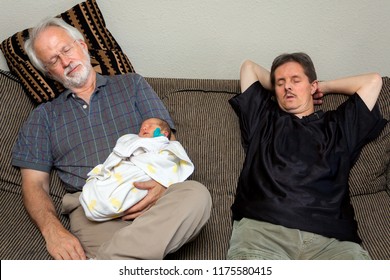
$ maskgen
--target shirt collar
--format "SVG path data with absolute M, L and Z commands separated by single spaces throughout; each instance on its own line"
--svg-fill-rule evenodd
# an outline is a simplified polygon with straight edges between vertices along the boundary
M 302 117 L 302 120 L 306 121 L 304 122 L 309 122 L 313 121 L 318 120 L 323 117 L 324 112 L 321 110 L 317 110 L 319 111 L 314 112 L 311 114 L 307 116 Z
M 96 93 L 97 89 L 106 85 L 108 80 L 107 77 L 102 75 L 98 73 L 96 73 L 96 87 L 95 91 Z M 74 93 L 69 89 L 65 89 L 63 93 L 61 94 L 64 94 L 66 98 L 69 98 Z

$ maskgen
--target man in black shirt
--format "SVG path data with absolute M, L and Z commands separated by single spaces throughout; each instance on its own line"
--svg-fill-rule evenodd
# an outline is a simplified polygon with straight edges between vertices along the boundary
M 386 123 L 375 104 L 382 86 L 381 76 L 377 74 L 369 74 L 344 78 L 331 81 L 318 81 L 312 60 L 305 53 L 281 54 L 274 61 L 270 72 L 254 62 L 246 61 L 242 64 L 240 73 L 241 89 L 243 93 L 231 99 L 230 103 L 239 118 L 243 145 L 246 156 L 238 183 L 237 192 L 232 208 L 234 224 L 228 255 L 228 259 L 370 259 L 369 255 L 360 245 L 353 208 L 350 202 L 348 180 L 349 172 L 361 149 L 366 143 L 378 135 Z M 321 103 L 324 95 L 332 92 L 350 95 L 349 99 L 335 110 L 327 112 L 319 111 L 315 112 L 314 105 Z

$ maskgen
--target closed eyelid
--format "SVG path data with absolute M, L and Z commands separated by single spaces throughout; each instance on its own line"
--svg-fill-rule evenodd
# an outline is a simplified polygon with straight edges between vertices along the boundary
M 65 53 L 69 51 L 72 48 L 68 46 L 63 47 L 60 51 L 58 51 L 60 52 L 50 58 L 49 61 L 54 61 L 58 59 L 59 58 L 59 54 Z
M 62 47 L 58 53 L 54 56 L 51 58 L 53 59 L 57 57 L 58 57 L 59 54 L 65 53 L 69 51 L 74 47 L 73 43 L 70 45 L 66 45 Z
M 67 52 L 71 50 L 73 47 L 74 46 L 66 46 L 61 50 L 61 54 L 63 52 Z
M 285 79 L 280 79 L 276 81 L 277 86 L 278 85 L 281 85 L 285 83 Z
M 300 82 L 302 80 L 301 77 L 297 76 L 295 76 L 290 79 L 288 80 L 293 82 L 295 83 L 296 82 Z M 283 85 L 286 81 L 286 79 L 284 78 L 280 78 L 282 79 L 278 79 L 276 82 L 277 85 Z
M 57 61 L 59 58 L 59 57 L 60 56 L 56 55 L 54 56 L 48 60 L 49 63 L 53 63 Z
M 61 50 L 59 50 L 57 54 L 49 59 L 48 65 L 49 64 L 50 64 L 54 66 L 59 60 L 60 59 L 60 55 L 68 56 L 72 55 L 72 52 L 75 46 L 76 45 L 74 45 L 77 40 L 76 40 L 72 42 L 72 44 L 67 45 L 63 46 Z

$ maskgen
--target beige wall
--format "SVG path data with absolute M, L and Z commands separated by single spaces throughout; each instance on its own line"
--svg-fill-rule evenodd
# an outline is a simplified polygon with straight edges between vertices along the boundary
M 390 76 L 390 0 L 384 0 L 297 0 L 293 1 L 279 0 L 147 0 L 97 0 L 105 18 L 108 27 L 131 60 L 137 72 L 145 76 L 166 77 L 237 79 L 239 66 L 244 59 L 249 58 L 269 68 L 274 57 L 283 52 L 304 51 L 311 55 L 316 65 L 319 78 L 325 79 L 371 71 L 376 71 L 385 76 Z M 80 0 L 0 0 L 0 42 L 20 30 L 32 26 L 43 17 L 55 15 L 82 1 Z M 0 60 L 0 69 L 8 69 L 1 53 Z

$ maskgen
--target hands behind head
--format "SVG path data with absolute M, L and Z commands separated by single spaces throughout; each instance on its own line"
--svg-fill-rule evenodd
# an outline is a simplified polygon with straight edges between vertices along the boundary
M 313 101 L 314 105 L 321 105 L 323 102 L 323 98 L 324 94 L 320 92 L 317 92 L 313 94 Z
M 322 82 L 318 82 L 318 86 L 316 91 L 313 95 L 313 101 L 314 105 L 321 105 L 323 102 L 323 98 L 325 94 L 325 92 L 323 90 L 323 84 Z

